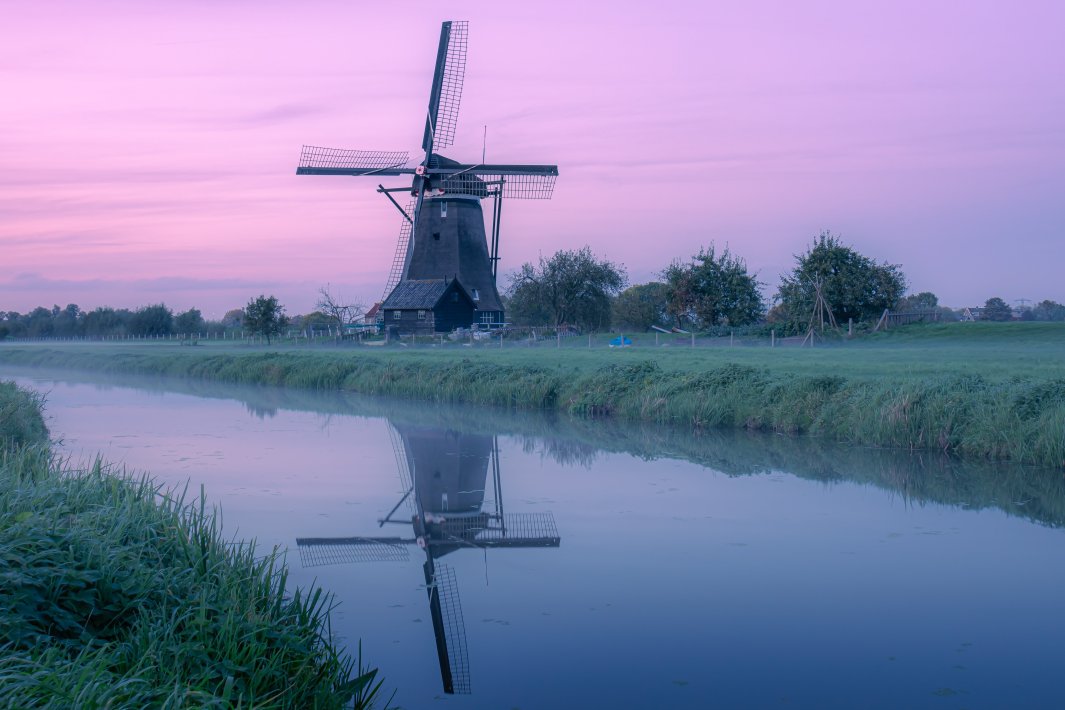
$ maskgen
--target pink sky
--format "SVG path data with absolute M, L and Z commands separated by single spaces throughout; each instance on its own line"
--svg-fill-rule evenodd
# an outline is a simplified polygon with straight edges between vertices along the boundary
M 195 306 L 212 318 L 260 293 L 275 293 L 293 314 L 311 310 L 318 287 L 328 283 L 347 297 L 371 302 L 381 294 L 400 221 L 370 179 L 295 176 L 301 144 L 418 152 L 441 20 L 470 20 L 468 67 L 456 143 L 445 155 L 470 162 L 479 158 L 484 125 L 490 161 L 558 163 L 561 173 L 552 202 L 510 201 L 504 211 L 501 271 L 508 272 L 538 255 L 589 244 L 597 254 L 627 265 L 633 283 L 648 281 L 674 258 L 689 256 L 711 240 L 745 258 L 773 294 L 781 274 L 821 229 L 831 229 L 868 256 L 902 265 L 913 290 L 933 290 L 947 305 L 974 305 L 991 297 L 1064 300 L 1061 239 L 1065 236 L 1065 3 L 1057 2 L 434 3 L 290 2 L 38 2 L 6 5 L 0 35 L 0 310 L 27 310 L 37 305 L 134 306 L 161 301 L 179 310 Z

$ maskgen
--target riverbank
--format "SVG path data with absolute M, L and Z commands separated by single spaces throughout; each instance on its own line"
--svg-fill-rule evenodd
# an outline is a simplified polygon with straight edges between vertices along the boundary
M 286 570 L 278 554 L 257 555 L 253 544 L 224 539 L 218 516 L 200 499 L 190 503 L 181 492 L 165 491 L 146 477 L 134 478 L 97 462 L 86 470 L 74 469 L 51 454 L 38 397 L 0 382 L 0 583 L 0 707 L 353 707 L 366 707 L 366 696 L 376 692 L 375 671 L 363 671 L 328 639 L 327 622 L 331 599 L 319 590 L 297 590 L 286 597 Z
M 37 345 L 0 346 L 0 363 L 71 368 L 102 372 L 178 376 L 202 380 L 356 392 L 436 402 L 461 402 L 516 409 L 537 409 L 701 429 L 724 427 L 810 435 L 867 446 L 944 451 L 970 457 L 997 459 L 1060 468 L 1065 464 L 1065 330 L 1061 324 L 1015 324 L 917 325 L 887 334 L 816 349 L 722 348 L 635 348 L 620 350 L 545 347 L 496 351 L 490 347 L 405 349 L 276 347 L 269 349 L 210 343 L 193 349 L 164 343 Z

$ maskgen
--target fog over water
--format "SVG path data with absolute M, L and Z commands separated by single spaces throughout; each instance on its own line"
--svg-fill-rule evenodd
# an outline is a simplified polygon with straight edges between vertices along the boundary
M 627 707 L 952 708 L 1059 707 L 1065 631 L 1059 602 L 1065 591 L 1065 481 L 1059 472 L 826 445 L 802 439 L 742 433 L 702 433 L 460 407 L 405 403 L 352 396 L 155 378 L 123 378 L 7 368 L 0 375 L 47 394 L 48 427 L 75 463 L 96 455 L 197 493 L 223 508 L 226 531 L 286 549 L 294 585 L 316 582 L 338 596 L 332 631 L 378 666 L 401 707 L 421 708 L 435 701 L 462 708 Z

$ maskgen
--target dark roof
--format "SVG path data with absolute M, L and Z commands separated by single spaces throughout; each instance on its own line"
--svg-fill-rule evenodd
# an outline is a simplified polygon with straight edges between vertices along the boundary
M 387 309 L 432 309 L 447 290 L 450 281 L 443 279 L 434 279 L 430 280 L 402 280 L 392 291 L 381 306 L 382 310 Z

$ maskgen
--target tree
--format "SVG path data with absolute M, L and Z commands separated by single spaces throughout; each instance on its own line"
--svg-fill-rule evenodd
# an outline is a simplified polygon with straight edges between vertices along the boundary
M 270 345 L 272 336 L 279 335 L 288 324 L 288 319 L 284 313 L 284 307 L 280 305 L 274 296 L 261 295 L 249 301 L 244 310 L 244 327 L 252 332 L 265 338 Z
M 107 307 L 98 307 L 92 311 L 85 313 L 82 320 L 82 326 L 84 333 L 88 336 L 125 335 L 128 330 L 134 315 L 126 309 L 117 310 Z
M 221 322 L 224 328 L 239 328 L 243 326 L 244 320 L 244 309 L 231 309 L 225 313 Z
M 651 282 L 630 287 L 619 294 L 613 303 L 612 321 L 617 325 L 641 332 L 650 329 L 652 325 L 665 326 L 669 321 L 667 310 L 667 285 L 660 282 Z
M 173 330 L 173 313 L 163 303 L 143 307 L 137 310 L 133 315 L 130 325 L 130 330 L 133 334 L 146 336 L 169 335 Z
M 79 327 L 83 314 L 80 308 L 75 304 L 68 304 L 64 309 L 60 310 L 56 307 L 53 308 L 54 335 L 58 336 L 68 337 L 79 334 Z
M 317 309 L 333 320 L 339 332 L 345 325 L 356 322 L 365 312 L 365 307 L 360 302 L 348 302 L 338 295 L 334 297 L 328 284 L 319 289 L 319 298 L 316 304 Z
M 1034 320 L 1041 321 L 1065 321 L 1065 306 L 1052 300 L 1044 300 L 1032 308 L 1031 311 Z
M 901 299 L 895 309 L 901 312 L 912 311 L 936 310 L 938 307 L 938 297 L 934 294 L 928 291 L 909 295 Z
M 204 328 L 205 322 L 200 311 L 194 308 L 190 308 L 189 310 L 176 316 L 174 320 L 174 327 L 177 333 L 182 334 L 189 334 L 200 333 Z
M 982 320 L 995 321 L 1000 322 L 1012 320 L 1012 310 L 1008 304 L 1002 299 L 998 297 L 992 297 L 986 301 L 981 317 Z
M 791 274 L 782 275 L 777 297 L 791 322 L 806 322 L 814 310 L 816 283 L 821 283 L 821 291 L 830 306 L 837 321 L 872 319 L 880 316 L 884 310 L 894 306 L 905 292 L 906 280 L 899 266 L 885 263 L 879 264 L 842 243 L 839 237 L 823 231 L 805 254 L 796 255 L 796 265 Z
M 667 287 L 667 310 L 678 326 L 689 324 L 700 327 L 711 327 L 719 325 L 744 325 L 758 320 L 766 312 L 757 279 L 748 273 L 745 261 L 731 254 L 727 246 L 718 256 L 712 243 L 708 248 L 703 248 L 687 263 L 676 261 L 663 272 Z
M 513 322 L 532 325 L 549 323 L 555 325 L 570 324 L 593 329 L 605 329 L 610 326 L 611 300 L 628 282 L 624 266 L 595 258 L 588 246 L 576 251 L 560 250 L 548 260 L 541 257 L 537 266 L 527 263 L 511 276 L 511 283 L 508 292 L 510 315 Z

